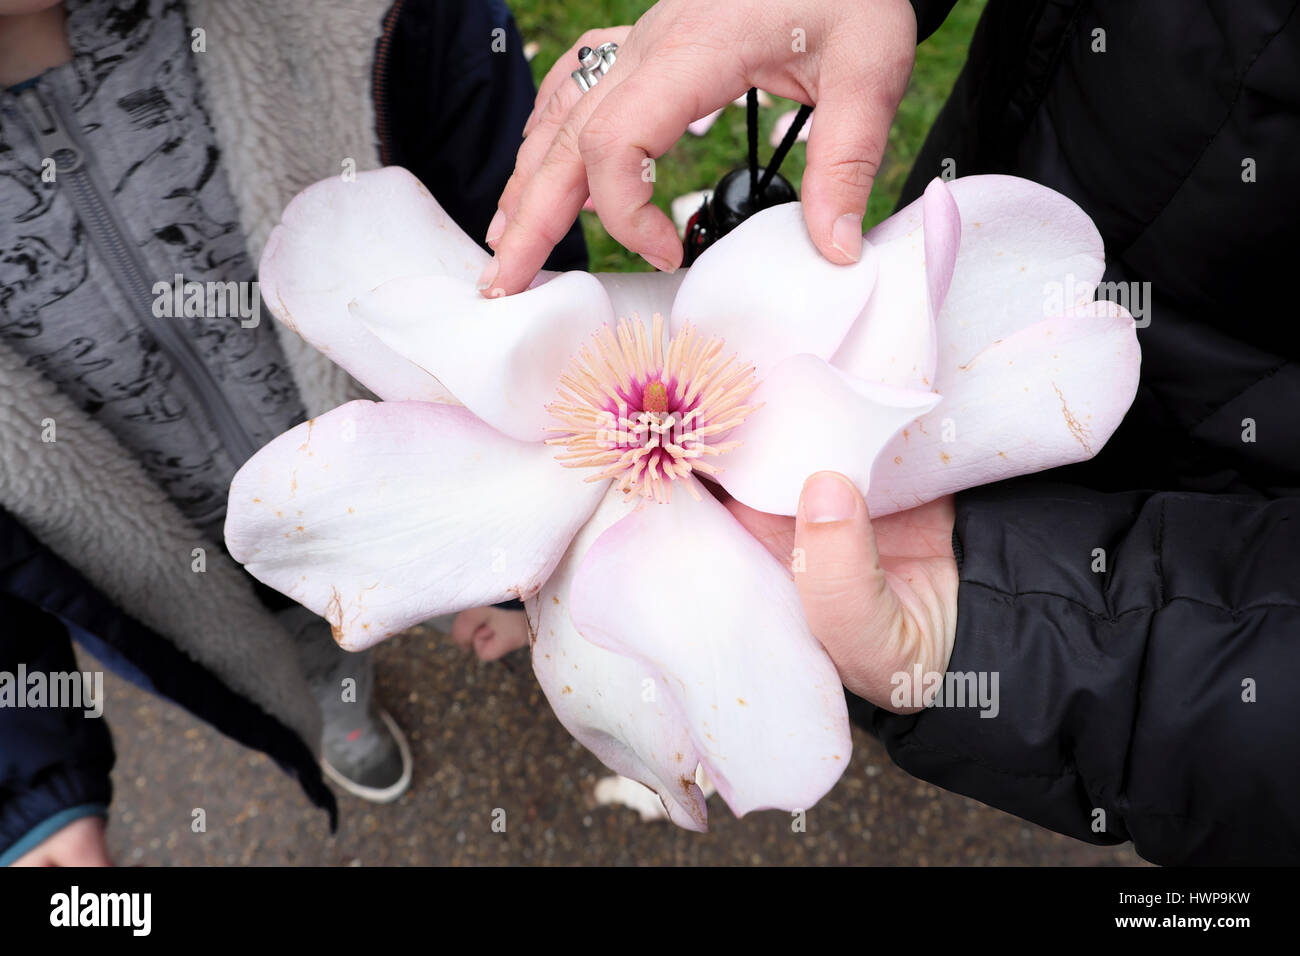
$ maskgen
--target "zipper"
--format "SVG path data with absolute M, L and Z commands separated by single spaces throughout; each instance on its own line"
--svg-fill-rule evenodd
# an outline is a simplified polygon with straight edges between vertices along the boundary
M 395 0 L 384 18 L 381 35 L 376 44 L 376 51 L 372 71 L 372 99 L 374 104 L 376 132 L 382 166 L 390 165 L 392 161 L 390 142 L 389 107 L 387 93 L 387 64 L 397 24 L 405 0 Z
M 127 238 L 127 232 L 88 171 L 86 155 L 67 126 L 56 102 L 45 99 L 33 85 L 17 95 L 44 156 L 54 159 L 56 182 L 66 187 L 65 192 L 97 251 L 109 267 L 116 284 L 129 303 L 138 306 L 138 318 L 170 360 L 198 400 L 202 412 L 238 468 L 261 446 L 241 422 L 229 399 L 191 341 L 174 320 L 152 314 L 153 287 L 137 248 Z

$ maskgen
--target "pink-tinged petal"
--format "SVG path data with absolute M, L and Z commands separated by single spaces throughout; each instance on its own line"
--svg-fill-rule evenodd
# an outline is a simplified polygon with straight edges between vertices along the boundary
M 791 110 L 782 114 L 775 122 L 769 140 L 771 146 L 776 147 L 782 142 L 792 125 L 798 113 L 798 110 Z M 814 116 L 810 115 L 796 136 L 796 142 L 807 142 L 810 135 L 812 123 Z
M 860 262 L 847 266 L 831 264 L 815 247 L 805 227 L 801 203 L 787 203 L 758 212 L 708 249 L 687 272 L 673 306 L 671 328 L 674 334 L 690 322 L 707 335 L 725 337 L 728 354 L 735 353 L 742 362 L 754 362 L 760 378 L 792 354 L 807 353 L 829 359 L 867 302 L 876 278 L 877 256 L 869 243 L 864 243 Z
M 726 438 L 742 444 L 717 459 L 723 470 L 717 479 L 729 493 L 748 506 L 771 514 L 795 515 L 802 486 L 810 474 L 827 469 L 847 475 L 866 494 L 875 457 L 903 427 L 936 406 L 941 397 L 932 392 L 861 381 L 814 356 L 797 355 L 779 364 L 747 400 L 762 405 Z
M 1104 245 L 1090 218 L 1071 200 L 1053 190 L 1024 179 L 996 174 L 959 178 L 947 184 L 961 216 L 961 238 L 954 274 L 943 306 L 937 316 L 939 351 L 934 388 L 946 394 L 948 378 L 993 342 L 1050 317 L 1063 314 L 1092 299 L 1104 268 Z
M 943 302 L 952 279 L 961 232 L 958 209 L 947 187 L 935 178 L 920 198 L 870 231 L 866 237 L 879 254 L 879 276 L 866 307 L 836 353 L 832 364 L 864 380 L 904 388 L 933 389 L 937 355 L 935 316 Z
M 570 588 L 575 573 L 597 538 L 635 506 L 624 502 L 624 494 L 610 490 L 537 596 L 525 602 L 533 635 L 532 656 L 534 672 L 558 719 L 570 733 L 615 772 L 639 782 L 656 793 L 672 821 L 685 828 L 700 831 L 708 829 L 705 799 L 694 777 L 700 759 L 675 701 L 656 689 L 656 676 L 644 664 L 600 647 L 579 635 L 570 616 Z
M 832 662 L 807 626 L 790 573 L 704 489 L 698 502 L 680 488 L 669 505 L 646 504 L 605 531 L 586 553 L 570 590 L 572 621 L 585 639 L 637 660 L 656 678 L 657 699 L 676 701 L 707 774 L 736 815 L 764 808 L 809 809 L 836 783 L 852 754 L 843 690 Z
M 962 489 L 1084 460 L 1098 452 L 1119 424 L 1135 396 L 1141 356 L 1132 318 L 1121 306 L 1101 301 L 1088 304 L 1071 315 L 1042 321 L 992 345 L 950 377 L 941 404 L 897 435 L 876 461 L 867 502 L 872 514 L 878 515 L 906 509 Z
M 657 272 L 649 273 L 593 273 L 594 278 L 600 282 L 609 297 L 615 317 L 630 318 L 636 313 L 649 328 L 653 314 L 658 313 L 667 318 L 671 313 L 673 303 L 686 273 L 683 269 L 672 273 Z
M 670 205 L 671 217 L 677 230 L 679 237 L 684 238 L 691 219 L 712 196 L 712 190 L 705 189 L 690 192 L 674 198 Z M 684 272 L 680 271 L 674 275 L 684 276 Z
M 690 123 L 687 128 L 689 132 L 696 136 L 704 136 L 722 114 L 724 109 L 720 107 L 708 114 Z
M 416 177 L 398 166 L 383 169 L 358 173 L 351 182 L 335 176 L 309 187 L 292 200 L 266 242 L 259 268 L 260 290 L 272 314 L 376 394 L 387 400 L 451 401 L 450 393 L 427 373 L 389 350 L 347 314 L 350 300 L 395 277 L 416 274 L 439 274 L 474 281 L 488 255 L 463 233 Z
M 547 446 L 510 440 L 456 405 L 354 401 L 291 429 L 268 444 L 243 466 L 232 481 L 225 532 L 230 553 L 255 577 L 329 620 L 340 645 L 359 651 L 396 632 L 437 615 L 529 596 L 546 580 L 572 538 L 596 506 L 604 488 L 555 463 Z
M 358 298 L 351 308 L 357 322 L 372 331 L 382 343 L 436 377 L 477 416 L 507 436 L 535 442 L 549 436 L 544 427 L 554 424 L 545 406 L 556 399 L 559 380 L 580 347 L 589 343 L 592 333 L 615 318 L 611 303 L 600 282 L 588 273 L 570 272 L 513 296 L 485 300 L 473 284 L 446 278 L 422 276 L 396 279 Z
M 925 257 L 925 271 L 929 298 L 934 314 L 941 310 L 946 300 L 953 279 L 961 238 L 961 226 L 960 213 L 955 200 L 945 184 L 937 177 L 927 187 L 921 199 L 926 226 L 924 233 Z

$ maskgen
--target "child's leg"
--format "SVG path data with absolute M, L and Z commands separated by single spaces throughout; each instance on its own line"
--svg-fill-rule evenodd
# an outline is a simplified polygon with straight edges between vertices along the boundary
M 372 652 L 351 653 L 337 647 L 327 621 L 297 605 L 276 613 L 283 626 L 293 636 L 302 670 L 321 708 L 323 723 L 321 750 L 325 772 L 330 779 L 354 795 L 377 802 L 388 802 L 398 798 L 409 784 L 412 762 L 409 748 L 399 728 L 373 700 L 374 668 Z

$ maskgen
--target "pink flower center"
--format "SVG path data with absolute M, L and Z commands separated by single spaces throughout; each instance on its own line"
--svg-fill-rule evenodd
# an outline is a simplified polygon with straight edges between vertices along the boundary
M 637 495 L 664 504 L 671 500 L 672 482 L 689 478 L 692 472 L 716 476 L 722 469 L 712 460 L 740 443 L 721 440 L 757 407 L 744 404 L 755 385 L 753 364 L 740 365 L 734 356 L 722 360 L 723 340 L 701 337 L 691 325 L 684 328 L 664 346 L 664 317 L 655 313 L 649 333 L 640 319 L 620 319 L 616 331 L 605 325 L 592 336 L 595 350 L 585 345 L 560 383 L 558 400 L 546 406 L 560 424 L 549 429 L 560 434 L 547 442 L 565 447 L 556 459 L 567 467 L 589 467 L 599 469 L 587 481 L 611 479 L 630 498 Z M 685 483 L 689 494 L 699 497 L 691 482 Z

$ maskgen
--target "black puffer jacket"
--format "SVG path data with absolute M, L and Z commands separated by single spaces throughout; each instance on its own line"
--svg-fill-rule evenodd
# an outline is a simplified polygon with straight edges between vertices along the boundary
M 1089 463 L 959 494 L 954 538 L 960 565 L 958 631 L 950 671 L 1000 672 L 1000 712 L 989 720 L 974 709 L 936 709 L 905 717 L 854 706 L 908 772 L 1061 832 L 1099 844 L 1132 840 L 1141 856 L 1161 864 L 1300 862 L 1300 338 L 1289 293 L 1300 236 L 1300 188 L 1294 174 L 1300 147 L 1300 19 L 1296 0 L 992 0 L 978 27 L 967 64 L 904 189 L 906 203 L 952 159 L 958 175 L 1001 171 L 1038 181 L 1071 197 L 1095 220 L 1107 245 L 1107 280 L 1150 283 L 1151 306 L 1139 334 L 1143 355 L 1142 382 L 1132 410 L 1111 442 Z M 953 2 L 914 0 L 921 37 L 936 29 Z M 1105 571 L 1093 571 L 1099 547 L 1105 554 Z

